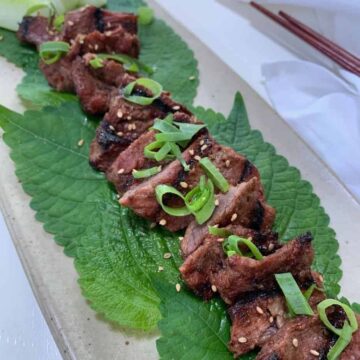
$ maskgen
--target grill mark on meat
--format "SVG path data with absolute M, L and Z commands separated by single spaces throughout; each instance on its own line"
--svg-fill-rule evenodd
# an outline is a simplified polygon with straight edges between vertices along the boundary
M 118 144 L 127 145 L 131 142 L 129 138 L 120 137 L 113 133 L 113 132 L 110 128 L 111 125 L 106 121 L 104 119 L 98 132 L 97 140 L 100 145 L 106 150 L 107 149 L 113 144 Z
M 166 104 L 159 98 L 158 98 L 154 100 L 152 104 L 160 110 L 166 113 L 174 112 L 174 110 Z
M 103 10 L 100 8 L 96 8 L 96 9 L 94 12 L 95 23 L 96 29 L 102 33 L 105 31 L 105 23 L 103 17 Z
M 249 176 L 250 176 L 252 172 L 254 167 L 252 163 L 247 159 L 244 165 L 244 168 L 239 180 L 239 183 L 247 180 Z
M 265 210 L 263 206 L 259 200 L 256 203 L 255 209 L 254 209 L 251 223 L 249 227 L 254 229 L 257 230 L 261 229 L 261 227 L 263 223 L 265 212 Z
M 23 37 L 26 37 L 28 33 L 30 25 L 34 18 L 27 16 L 23 18 L 20 24 L 19 29 L 20 32 Z

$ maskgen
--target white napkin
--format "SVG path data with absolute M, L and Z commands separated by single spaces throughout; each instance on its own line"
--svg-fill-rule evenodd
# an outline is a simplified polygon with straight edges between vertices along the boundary
M 360 78 L 330 62 L 330 71 L 329 62 L 320 60 L 318 64 L 307 61 L 296 60 L 263 64 L 262 73 L 265 79 L 265 87 L 275 109 L 332 169 L 354 195 L 360 200 Z M 317 18 L 317 30 L 355 54 L 360 56 L 360 43 L 357 36 L 360 32 L 360 0 L 345 0 L 341 1 L 331 0 L 258 0 L 264 4 L 280 4 L 279 9 L 285 4 L 301 6 L 301 20 L 306 23 L 306 12 L 303 7 L 309 7 L 308 11 L 311 18 L 311 26 L 314 26 L 314 10 Z M 304 58 L 312 59 L 311 52 L 317 51 L 309 49 L 309 54 L 302 54 Z M 298 17 L 295 7 L 290 9 L 293 16 Z

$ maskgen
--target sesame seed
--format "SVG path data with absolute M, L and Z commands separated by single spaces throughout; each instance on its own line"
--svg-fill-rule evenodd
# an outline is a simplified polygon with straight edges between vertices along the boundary
M 213 227 L 218 228 L 219 226 L 219 224 L 216 224 L 211 227 Z
M 110 37 L 112 35 L 112 31 L 106 31 L 105 34 L 105 36 Z
M 269 251 L 272 251 L 274 249 L 274 245 L 275 244 L 271 243 L 268 248 Z
M 81 139 L 79 140 L 77 145 L 80 147 L 83 146 L 85 141 L 83 140 L 85 139 Z
M 79 42 L 80 44 L 84 44 L 84 39 L 80 39 Z
M 219 201 L 217 198 L 214 203 L 216 207 L 217 206 L 219 205 Z
M 195 153 L 196 152 L 192 149 L 189 150 L 190 155 L 192 155 L 192 157 Z
M 188 188 L 188 184 L 185 182 L 180 182 L 180 186 L 185 189 Z
M 258 306 L 257 305 L 256 310 L 259 314 L 264 314 L 264 312 L 262 308 Z
M 172 109 L 175 110 L 175 111 L 180 109 L 180 106 L 178 105 L 174 106 L 173 105 Z
M 54 31 L 49 30 L 48 33 L 51 35 L 55 35 Z
M 118 194 L 116 194 L 117 199 L 120 199 L 120 195 Z
M 175 287 L 176 287 L 176 291 L 179 292 L 180 292 L 181 288 L 181 286 L 178 282 Z
M 225 164 L 227 168 L 228 167 L 230 166 L 230 160 L 226 160 Z
M 149 226 L 150 228 L 151 229 L 155 228 L 157 224 L 153 222 L 152 223 L 151 222 Z
M 190 76 L 189 79 L 190 81 L 195 80 L 196 77 L 194 76 Z
M 221 243 L 224 242 L 224 238 L 219 238 L 218 237 L 217 242 Z
M 205 144 L 201 147 L 201 151 L 203 151 L 209 146 Z
M 172 254 L 168 252 L 169 253 L 164 253 L 163 258 L 166 259 L 170 259 L 172 256 Z
M 205 141 L 203 140 L 201 140 L 200 143 L 200 145 L 204 145 Z
M 132 119 L 131 115 L 128 115 L 127 118 L 127 120 L 131 120 Z
M 119 109 L 117 112 L 117 117 L 122 118 L 123 116 L 123 112 Z
M 71 45 L 74 45 L 75 44 L 75 40 L 71 39 L 70 41 Z
M 0 36 L 0 40 L 1 42 L 4 38 L 1 34 Z
M 117 173 L 118 174 L 123 174 L 125 170 L 122 168 L 118 170 Z
M 95 44 L 94 47 L 95 50 L 98 50 L 99 49 L 99 45 L 97 44 Z
M 138 170 L 137 169 L 133 169 L 132 172 L 134 174 L 138 172 Z
M 165 269 L 161 266 L 159 266 L 158 269 L 159 272 L 163 271 Z
M 231 222 L 235 221 L 237 219 L 238 215 L 235 213 L 233 213 L 231 217 Z
M 245 337 L 239 337 L 238 340 L 239 343 L 246 343 L 247 342 L 247 338 Z
M 111 27 L 111 23 L 109 22 L 108 21 L 106 25 L 108 26 L 106 27 Z
M 274 321 L 274 320 L 273 316 L 270 316 L 269 321 L 271 323 L 275 322 Z
M 136 131 L 136 124 L 134 123 L 132 127 L 134 131 L 135 129 Z
M 296 338 L 295 337 L 292 341 L 293 346 L 296 348 L 298 347 L 298 339 Z
M 181 241 L 185 238 L 181 236 L 177 239 L 179 239 Z
M 217 288 L 214 284 L 213 286 L 212 284 L 211 289 L 213 292 L 217 292 Z
M 69 26 L 73 26 L 74 24 L 74 22 L 73 21 L 68 21 L 67 23 Z
M 113 125 L 110 125 L 109 128 L 110 130 L 115 131 L 115 129 Z
M 123 137 L 123 132 L 117 132 L 117 136 L 121 137 L 122 135 Z
M 195 160 L 200 161 L 201 159 L 202 158 L 198 155 L 195 155 L 194 158 Z
M 310 354 L 311 354 L 315 356 L 320 356 L 320 353 L 317 351 L 313 349 L 310 350 Z
M 324 279 L 322 275 L 319 275 L 319 279 L 322 284 L 324 280 Z
M 161 219 L 159 222 L 159 223 L 161 226 L 165 226 L 167 222 L 165 219 Z

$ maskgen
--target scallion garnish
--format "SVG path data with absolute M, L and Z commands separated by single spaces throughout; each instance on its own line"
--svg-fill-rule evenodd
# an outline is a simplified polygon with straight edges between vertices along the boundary
M 140 78 L 128 84 L 123 90 L 123 94 L 125 99 L 131 102 L 141 105 L 149 105 L 156 99 L 161 95 L 163 89 L 161 85 L 157 82 L 151 79 L 147 78 Z M 151 92 L 153 95 L 148 97 L 139 95 L 133 95 L 132 93 L 135 87 L 136 86 L 141 86 L 145 88 Z
M 58 61 L 61 57 L 69 51 L 70 47 L 68 43 L 60 41 L 48 41 L 50 42 L 45 42 L 40 45 L 39 52 L 41 58 L 45 63 L 49 65 L 54 63 Z
M 62 26 L 64 22 L 65 18 L 64 14 L 56 16 L 53 22 L 53 25 L 57 31 L 61 31 Z
M 224 238 L 230 236 L 232 234 L 231 231 L 230 231 L 225 228 L 219 228 L 215 226 L 209 226 L 208 228 L 209 234 L 216 236 L 218 236 Z
M 351 342 L 352 334 L 353 333 L 358 330 L 358 323 L 354 311 L 347 305 L 337 300 L 330 299 L 326 299 L 321 302 L 317 306 L 318 313 L 321 320 L 328 329 L 340 337 L 338 339 L 327 355 L 327 360 L 333 360 L 337 359 L 342 352 L 347 346 Z M 344 324 L 342 328 L 337 328 L 331 324 L 327 316 L 326 310 L 330 307 L 335 305 L 341 307 L 344 311 L 347 317 L 347 319 Z
M 248 239 L 234 235 L 231 235 L 224 241 L 223 246 L 224 251 L 227 255 L 229 257 L 235 255 L 237 255 L 244 256 L 239 247 L 239 245 L 245 245 L 249 249 L 251 253 L 255 258 L 256 260 L 260 260 L 263 259 L 263 256 L 259 250 L 253 242 L 249 239 Z
M 147 168 L 149 169 L 136 170 L 134 169 L 132 173 L 133 177 L 136 179 L 146 178 L 154 175 L 160 172 L 161 170 L 161 166 L 156 166 L 158 167 Z
M 151 8 L 144 6 L 137 8 L 138 20 L 138 22 L 142 25 L 149 25 L 153 20 L 153 11 Z
M 125 69 L 130 72 L 140 72 L 145 73 L 150 75 L 153 74 L 153 69 L 149 66 L 132 57 L 122 54 L 111 54 L 99 53 L 89 62 L 92 67 L 97 68 L 103 67 L 103 60 L 113 60 L 122 64 L 123 64 Z
M 184 195 L 175 188 L 168 185 L 158 185 L 155 190 L 157 201 L 165 212 L 173 216 L 185 216 L 191 214 L 195 216 L 197 223 L 202 224 L 210 218 L 215 208 L 214 185 L 210 179 L 205 180 L 205 176 L 202 176 L 198 185 L 191 190 L 188 194 Z M 167 193 L 181 198 L 184 203 L 184 207 L 174 208 L 164 205 L 163 198 Z
M 181 151 L 179 146 L 186 147 L 196 133 L 206 126 L 205 124 L 190 124 L 177 122 L 173 122 L 173 115 L 169 114 L 164 120 L 156 119 L 153 126 L 150 128 L 153 130 L 159 131 L 159 133 L 155 135 L 156 141 L 148 145 L 144 149 L 144 156 L 148 158 L 156 159 L 157 161 L 161 161 L 166 158 L 169 159 L 176 157 L 187 172 L 190 168 L 186 163 L 182 156 Z
M 158 185 L 155 191 L 157 200 L 160 205 L 165 212 L 172 216 L 185 216 L 191 214 L 191 212 L 186 206 L 183 194 L 173 187 L 168 185 Z M 174 195 L 181 198 L 184 202 L 184 206 L 182 207 L 173 208 L 168 206 L 164 204 L 163 199 L 163 197 L 168 194 Z
M 206 157 L 201 159 L 199 163 L 209 178 L 212 180 L 216 187 L 217 187 L 224 193 L 228 191 L 229 189 L 229 184 L 228 182 L 222 174 L 217 168 L 210 160 L 210 159 Z
M 297 315 L 314 315 L 313 311 L 310 306 L 297 284 L 292 274 L 290 273 L 283 273 L 279 274 L 275 274 L 275 278 L 285 297 L 290 311 Z

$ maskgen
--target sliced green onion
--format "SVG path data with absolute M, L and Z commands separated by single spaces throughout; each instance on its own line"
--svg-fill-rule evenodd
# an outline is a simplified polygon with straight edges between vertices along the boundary
M 329 351 L 327 355 L 327 359 L 330 360 L 334 360 L 338 359 L 341 354 L 349 344 L 351 342 L 352 336 L 352 329 L 348 322 L 349 321 L 346 321 L 342 329 L 339 337 L 334 345 Z
M 161 85 L 157 82 L 151 79 L 145 78 L 140 78 L 128 84 L 123 90 L 123 94 L 126 100 L 137 104 L 144 105 L 149 105 L 156 99 L 161 95 L 163 89 Z M 139 85 L 144 87 L 151 91 L 152 95 L 151 97 L 147 97 L 136 95 L 132 95 L 135 85 Z
M 162 209 L 167 213 L 172 216 L 185 216 L 191 214 L 190 210 L 189 210 L 185 204 L 183 207 L 176 208 L 173 208 L 168 206 L 163 203 L 163 197 L 168 194 L 174 195 L 180 197 L 184 202 L 184 199 L 183 194 L 173 187 L 168 185 L 158 185 L 155 190 L 157 202 L 161 205 Z
M 207 188 L 205 182 L 204 184 L 205 179 L 205 175 L 200 178 L 200 182 L 198 186 L 194 187 L 191 191 L 187 193 L 185 197 L 185 201 L 188 207 L 192 213 L 194 213 L 200 210 L 206 203 L 209 199 L 211 192 L 210 188 Z
M 161 166 L 156 166 L 158 167 L 154 167 L 142 170 L 136 170 L 134 169 L 132 173 L 133 177 L 136 179 L 146 178 L 154 175 L 160 172 L 161 172 Z
M 183 167 L 185 171 L 189 171 L 190 169 L 190 167 L 186 162 L 182 156 L 182 154 L 178 145 L 177 145 L 174 143 L 170 142 L 168 143 L 171 148 L 172 155 L 173 153 L 179 162 L 180 160 L 180 162 Z
M 90 64 L 92 68 L 97 69 L 102 68 L 104 66 L 103 61 L 102 59 L 96 56 L 97 57 L 92 58 L 89 62 L 89 64 Z
M 253 242 L 249 239 L 248 239 L 234 235 L 230 235 L 223 244 L 223 248 L 228 257 L 238 254 L 237 255 L 243 256 L 243 254 L 240 249 L 238 245 L 246 245 L 249 250 L 256 260 L 260 260 L 263 259 L 263 256 L 259 250 Z
M 112 54 L 100 53 L 95 56 L 101 60 L 113 60 L 120 63 L 124 65 L 124 67 L 127 71 L 134 72 L 142 72 L 150 75 L 154 72 L 152 68 L 136 59 L 126 55 L 122 54 Z M 90 65 L 92 65 L 91 63 L 90 61 Z
M 65 20 L 65 18 L 64 14 L 60 15 L 59 15 L 55 17 L 53 24 L 54 26 L 57 31 L 61 31 L 62 26 Z
M 229 184 L 228 182 L 218 169 L 210 160 L 208 157 L 204 157 L 199 162 L 201 166 L 209 178 L 214 182 L 215 186 L 219 188 L 223 193 L 227 192 L 229 189 Z
M 214 186 L 210 178 L 205 182 L 205 175 L 199 184 L 185 196 L 179 191 L 173 187 L 168 185 L 158 185 L 155 190 L 157 201 L 165 212 L 173 216 L 185 216 L 191 214 L 193 214 L 196 220 L 200 224 L 202 224 L 208 220 L 211 216 L 215 207 L 214 190 Z M 163 203 L 163 195 L 170 194 L 180 197 L 184 202 L 185 206 L 178 208 L 174 208 L 167 206 Z
M 228 229 L 224 228 L 219 228 L 214 226 L 210 226 L 209 225 L 208 230 L 211 235 L 222 237 L 224 238 L 230 236 L 232 233 Z
M 40 45 L 40 47 L 39 51 L 41 59 L 47 64 L 52 64 L 58 61 L 63 55 L 69 51 L 70 47 L 68 43 L 60 41 L 48 41 L 50 42 L 45 42 Z
M 31 15 L 36 12 L 37 12 L 42 9 L 46 9 L 45 8 L 49 9 L 49 13 L 50 17 L 52 15 L 54 11 L 54 7 L 53 7 L 52 3 L 41 3 L 34 5 L 30 7 L 26 10 L 25 16 L 27 16 Z
M 322 321 L 327 328 L 337 335 L 340 336 L 341 330 L 332 325 L 328 319 L 326 313 L 326 309 L 334 305 L 340 306 L 344 311 L 345 312 L 350 324 L 352 331 L 355 332 L 358 328 L 358 324 L 355 313 L 354 312 L 349 306 L 337 300 L 331 299 L 326 299 L 317 305 L 317 308 L 319 316 Z
M 156 119 L 151 129 L 156 130 L 163 133 L 175 132 L 179 132 L 179 130 L 176 126 L 172 125 L 173 115 L 174 114 L 169 114 L 163 119 Z
M 189 139 L 189 135 L 187 133 L 175 132 L 168 132 L 166 133 L 160 133 L 155 135 L 156 140 L 166 142 L 177 142 L 189 140 L 192 138 Z
M 330 299 L 326 299 L 321 302 L 317 306 L 318 313 L 321 320 L 328 329 L 340 337 L 338 339 L 327 355 L 327 360 L 336 360 L 351 341 L 352 333 L 358 330 L 358 324 L 356 316 L 353 310 L 347 305 L 337 300 Z M 346 313 L 347 319 L 344 324 L 344 326 L 340 329 L 332 325 L 327 316 L 326 309 L 334 305 L 340 306 L 344 311 Z
M 138 22 L 142 25 L 149 25 L 153 20 L 153 15 L 154 13 L 152 9 L 148 7 L 144 6 L 137 8 L 138 20 Z
M 211 216 L 215 208 L 214 186 L 211 180 L 209 178 L 202 192 L 206 195 L 198 195 L 196 200 L 197 204 L 201 203 L 205 197 L 206 201 L 203 205 L 199 210 L 193 212 L 193 213 L 198 224 L 202 224 L 206 222 Z M 185 197 L 186 202 L 188 206 L 194 208 L 195 206 L 194 200 L 192 197 L 192 203 L 189 203 L 189 198 Z M 200 184 L 199 187 L 200 189 Z
M 281 274 L 275 274 L 275 278 L 285 297 L 289 308 L 294 314 L 299 315 L 312 315 L 314 314 L 309 304 L 302 293 L 295 280 L 291 273 L 283 273 Z
M 169 144 L 168 143 L 164 144 L 163 142 L 155 141 L 145 146 L 144 151 L 144 156 L 147 158 L 154 159 L 159 162 L 165 159 L 167 160 L 171 160 L 175 158 L 175 156 L 171 154 L 170 155 L 171 149 L 171 148 Z

